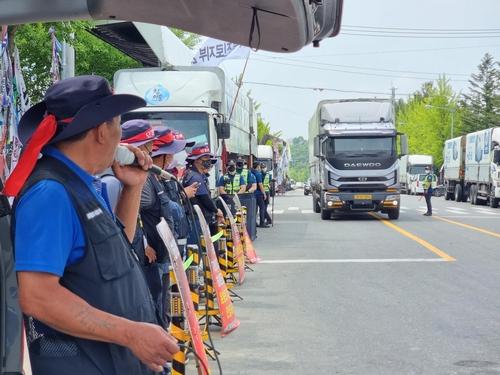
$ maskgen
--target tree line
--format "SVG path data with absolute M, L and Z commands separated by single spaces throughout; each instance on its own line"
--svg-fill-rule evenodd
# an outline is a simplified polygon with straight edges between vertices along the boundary
M 470 76 L 468 93 L 455 93 L 448 78 L 443 75 L 437 81 L 424 83 L 419 91 L 415 92 L 407 100 L 402 99 L 396 102 L 396 123 L 399 131 L 408 135 L 410 154 L 428 154 L 434 157 L 435 165 L 439 168 L 443 162 L 443 150 L 444 142 L 448 139 L 476 131 L 493 127 L 500 126 L 500 64 L 489 53 L 485 54 L 477 68 L 477 72 Z

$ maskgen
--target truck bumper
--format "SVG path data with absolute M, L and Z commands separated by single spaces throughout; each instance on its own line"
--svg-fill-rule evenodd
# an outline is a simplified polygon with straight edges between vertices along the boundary
M 345 193 L 341 192 L 337 193 L 327 193 L 325 195 L 325 209 L 332 209 L 342 211 L 362 211 L 360 212 L 380 211 L 384 212 L 396 209 L 399 209 L 400 203 L 400 194 L 392 192 L 355 193 Z

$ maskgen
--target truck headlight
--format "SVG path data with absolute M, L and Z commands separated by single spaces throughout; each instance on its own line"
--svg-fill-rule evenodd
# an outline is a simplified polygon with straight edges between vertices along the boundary
M 340 202 L 341 200 L 339 196 L 334 195 L 326 194 L 326 200 L 329 201 L 336 202 Z
M 385 201 L 395 201 L 399 200 L 400 196 L 398 195 L 388 195 L 385 199 Z

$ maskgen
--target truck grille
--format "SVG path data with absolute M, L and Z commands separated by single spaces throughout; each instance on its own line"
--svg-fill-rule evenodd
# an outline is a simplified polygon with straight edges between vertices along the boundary
M 368 192 L 381 191 L 385 191 L 387 187 L 383 184 L 343 184 L 338 187 L 340 192 Z
M 369 182 L 387 181 L 388 180 L 384 177 L 361 177 L 364 180 L 360 180 L 360 177 L 343 177 L 342 177 L 337 180 L 340 182 L 359 182 L 361 181 L 366 182 L 364 181 Z

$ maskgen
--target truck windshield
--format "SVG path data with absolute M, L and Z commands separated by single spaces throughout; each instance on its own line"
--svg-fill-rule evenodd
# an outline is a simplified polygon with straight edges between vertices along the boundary
M 395 153 L 395 146 L 394 137 L 351 137 L 353 138 L 345 137 L 341 137 L 337 138 L 330 138 L 326 143 L 326 155 L 328 159 L 336 156 L 355 157 L 384 157 L 393 156 Z
M 413 175 L 421 174 L 425 174 L 425 168 L 430 166 L 423 166 L 425 165 L 418 166 L 414 165 L 416 166 L 411 166 L 407 172 Z
M 142 119 L 149 120 L 154 127 L 161 126 L 166 126 L 182 133 L 186 139 L 194 141 L 197 143 L 210 143 L 208 120 L 208 114 L 201 112 L 131 112 L 126 114 L 122 115 L 122 122 L 134 119 Z

